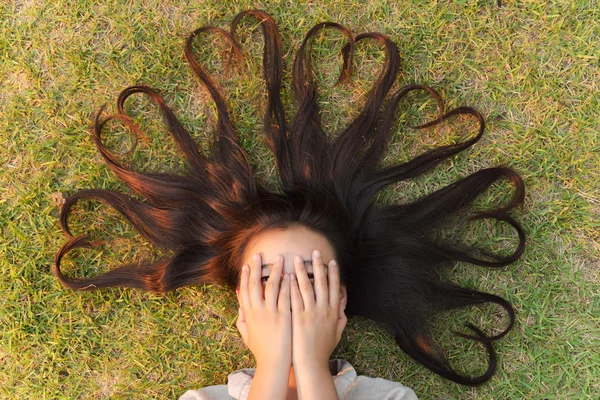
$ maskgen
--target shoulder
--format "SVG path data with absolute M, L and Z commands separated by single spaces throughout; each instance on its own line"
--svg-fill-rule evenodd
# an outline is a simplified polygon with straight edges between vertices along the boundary
M 246 397 L 255 372 L 255 368 L 246 368 L 232 372 L 228 376 L 228 385 L 217 385 L 209 386 L 195 390 L 189 390 L 182 395 L 178 400 L 233 400 Z
M 387 380 L 380 378 L 374 378 L 361 375 L 359 377 L 354 368 L 348 361 L 342 359 L 330 360 L 330 368 L 334 376 L 334 381 L 340 397 L 343 395 L 345 399 L 356 399 L 375 398 L 385 400 L 418 400 L 418 398 L 413 390 L 397 382 Z
M 224 400 L 235 399 L 229 395 L 227 385 L 216 385 L 194 390 L 189 390 L 182 395 L 178 400 Z
M 384 400 L 418 400 L 418 398 L 413 390 L 405 386 L 400 383 L 379 378 L 373 378 L 365 376 L 358 376 L 355 383 L 352 387 L 358 396 L 357 398 L 362 398 L 361 396 L 367 395 L 371 398 L 376 398 Z

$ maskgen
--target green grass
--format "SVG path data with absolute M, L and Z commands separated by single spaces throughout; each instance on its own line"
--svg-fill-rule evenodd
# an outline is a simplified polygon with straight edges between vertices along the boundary
M 214 108 L 183 57 L 183 41 L 193 29 L 209 23 L 225 28 L 236 13 L 256 6 L 272 14 L 284 39 L 284 98 L 289 118 L 294 110 L 289 65 L 305 33 L 319 21 L 341 22 L 356 34 L 369 31 L 386 33 L 397 43 L 403 59 L 397 86 L 415 82 L 433 86 L 442 93 L 449 107 L 469 104 L 483 113 L 488 126 L 482 141 L 414 182 L 395 185 L 382 193 L 381 201 L 407 200 L 428 193 L 479 169 L 505 163 L 517 170 L 525 179 L 527 194 L 522 215 L 516 215 L 528 233 L 527 252 L 517 263 L 497 271 L 459 264 L 450 276 L 454 280 L 507 298 L 516 308 L 517 322 L 511 334 L 496 344 L 500 370 L 488 384 L 472 389 L 441 379 L 406 356 L 385 332 L 360 319 L 350 320 L 339 348 L 331 356 L 349 359 L 360 374 L 398 381 L 414 389 L 422 399 L 572 399 L 600 397 L 600 264 L 600 147 L 600 11 L 596 1 L 496 1 L 394 2 L 349 0 L 320 6 L 289 2 L 209 2 L 192 6 L 183 1 L 130 1 L 127 6 L 89 1 L 4 2 L 0 7 L 0 161 L 3 169 L 0 178 L 0 398 L 176 398 L 188 389 L 226 383 L 228 372 L 254 366 L 252 354 L 245 347 L 235 327 L 235 295 L 213 286 L 185 288 L 164 296 L 127 289 L 111 289 L 89 293 L 66 291 L 49 271 L 56 253 L 66 239 L 57 224 L 59 209 L 52 194 L 68 195 L 89 187 L 107 188 L 130 193 L 107 167 L 88 136 L 91 117 L 104 102 L 112 113 L 119 91 L 132 84 L 148 84 L 160 93 L 205 150 L 215 122 Z M 260 63 L 262 44 L 258 31 L 249 34 L 256 21 L 248 17 L 237 33 L 246 52 L 247 73 L 223 78 L 217 49 L 224 43 L 206 35 L 196 42 L 199 56 L 223 85 L 239 135 L 261 179 L 274 180 L 273 158 L 259 136 L 265 94 Z M 324 124 L 333 135 L 355 116 L 383 60 L 383 52 L 374 42 L 359 42 L 352 84 L 332 89 L 340 67 L 339 51 L 345 42 L 339 32 L 329 29 L 315 42 L 314 53 Z M 65 271 L 76 276 L 91 276 L 126 262 L 165 255 L 138 236 L 115 211 L 96 202 L 80 202 L 70 220 L 74 234 L 87 232 L 113 241 L 103 248 L 70 253 L 64 262 Z M 151 139 L 150 147 L 140 145 L 127 161 L 142 171 L 184 171 L 184 165 L 153 104 L 138 94 L 128 102 L 131 113 Z M 400 161 L 449 138 L 451 131 L 447 126 L 416 134 L 400 124 L 384 164 Z M 481 372 L 485 358 L 482 348 L 448 338 L 451 362 L 464 372 Z M 124 150 L 132 144 L 121 124 L 112 121 L 105 133 L 112 148 Z M 458 314 L 487 326 L 504 321 L 492 308 Z M 404 108 L 404 118 L 421 118 L 434 108 L 428 103 L 418 112 L 423 97 L 413 96 L 416 105 Z M 485 206 L 501 200 L 506 193 L 499 186 L 480 201 Z

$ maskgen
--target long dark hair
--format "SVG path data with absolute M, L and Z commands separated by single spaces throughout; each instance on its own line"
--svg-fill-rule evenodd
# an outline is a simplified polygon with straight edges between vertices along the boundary
M 507 166 L 483 169 L 415 201 L 405 204 L 375 205 L 376 195 L 389 184 L 414 178 L 479 141 L 484 131 L 484 118 L 472 107 L 458 107 L 446 112 L 441 96 L 432 88 L 416 84 L 404 85 L 385 101 L 398 73 L 400 57 L 397 47 L 384 33 L 364 33 L 355 37 L 341 24 L 326 22 L 314 26 L 305 37 L 294 59 L 292 82 L 298 110 L 288 126 L 280 96 L 282 73 L 281 39 L 273 17 L 260 10 L 248 10 L 234 17 L 230 32 L 208 25 L 192 31 L 185 44 L 185 57 L 210 94 L 218 112 L 217 134 L 210 148 L 212 161 L 201 155 L 193 139 L 156 91 L 143 85 L 127 87 L 117 98 L 118 113 L 101 120 L 103 105 L 94 119 L 92 138 L 104 159 L 119 178 L 147 201 L 141 201 L 114 191 L 98 189 L 82 190 L 67 198 L 60 215 L 60 226 L 69 239 L 57 253 L 53 270 L 64 287 L 86 290 L 108 287 L 132 287 L 163 294 L 184 286 L 207 283 L 237 288 L 245 247 L 252 237 L 268 229 L 302 225 L 326 236 L 332 245 L 348 295 L 346 317 L 361 316 L 382 324 L 406 353 L 433 372 L 458 383 L 474 385 L 487 381 L 495 372 L 497 360 L 491 343 L 505 336 L 513 326 L 515 317 L 511 304 L 501 297 L 444 282 L 439 274 L 459 261 L 487 267 L 501 267 L 516 261 L 524 251 L 525 235 L 521 227 L 507 212 L 524 202 L 524 185 L 520 176 Z M 281 191 L 274 191 L 257 182 L 245 151 L 235 133 L 221 90 L 192 54 L 192 42 L 197 35 L 208 32 L 222 35 L 232 47 L 229 60 L 242 58 L 235 32 L 240 19 L 248 15 L 260 20 L 264 39 L 263 66 L 268 95 L 264 126 L 268 146 L 274 155 Z M 114 207 L 145 237 L 157 246 L 177 251 L 173 258 L 145 265 L 125 265 L 90 279 L 70 279 L 60 271 L 60 260 L 73 248 L 94 246 L 85 235 L 73 237 L 66 223 L 70 208 L 79 198 L 96 198 Z M 343 51 L 343 69 L 336 85 L 350 78 L 355 44 L 364 39 L 374 39 L 385 48 L 385 63 L 359 115 L 332 141 L 322 130 L 310 56 L 311 39 L 323 28 L 338 28 L 349 40 Z M 137 137 L 145 138 L 143 132 L 122 109 L 127 96 L 139 92 L 147 93 L 158 106 L 170 132 L 186 159 L 190 173 L 184 176 L 170 173 L 140 173 L 127 168 L 102 144 L 101 129 L 111 118 L 121 120 Z M 384 168 L 377 167 L 392 137 L 396 121 L 395 112 L 398 103 L 411 91 L 426 91 L 437 100 L 439 114 L 434 120 L 412 128 L 428 128 L 456 115 L 468 115 L 480 124 L 477 133 L 469 140 L 433 148 L 406 162 Z M 483 375 L 469 378 L 456 372 L 431 334 L 431 321 L 440 311 L 492 302 L 504 308 L 511 319 L 505 331 L 489 337 L 473 324 L 466 324 L 473 334 L 454 333 L 484 344 L 489 352 L 489 367 Z M 502 178 L 516 186 L 509 204 L 483 212 L 473 212 L 465 220 L 494 219 L 510 224 L 518 232 L 519 245 L 512 255 L 504 256 L 455 240 L 443 239 L 436 233 L 454 217 L 463 214 L 479 195 Z

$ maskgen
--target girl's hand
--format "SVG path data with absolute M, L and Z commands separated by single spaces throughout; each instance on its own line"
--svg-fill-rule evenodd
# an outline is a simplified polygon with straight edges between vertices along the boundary
M 292 336 L 291 316 L 289 292 L 290 288 L 290 280 L 287 274 L 282 279 L 283 263 L 283 257 L 278 255 L 265 288 L 264 299 L 261 281 L 261 256 L 257 254 L 249 269 L 247 265 L 243 265 L 239 294 L 241 306 L 236 324 L 245 344 L 255 356 L 257 367 L 266 368 L 290 368 L 292 359 Z
M 313 251 L 313 270 L 315 282 L 315 291 L 314 292 L 305 267 L 302 258 L 295 257 L 294 262 L 297 278 L 290 281 L 292 313 L 292 328 L 293 347 L 292 362 L 295 367 L 308 368 L 328 367 L 329 357 L 339 342 L 347 321 L 343 305 L 340 300 L 340 282 L 338 265 L 332 259 L 329 263 L 328 269 L 326 273 L 319 251 Z

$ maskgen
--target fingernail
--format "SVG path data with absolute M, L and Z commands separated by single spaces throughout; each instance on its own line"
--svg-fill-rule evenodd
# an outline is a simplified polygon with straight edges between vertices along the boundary
M 295 261 L 298 263 L 302 263 L 303 261 L 301 257 L 299 256 L 295 256 Z
M 281 261 L 282 257 L 282 256 L 278 254 L 276 257 L 276 261 L 279 262 Z
M 291 274 L 290 277 L 290 279 L 295 281 L 296 279 L 295 275 L 293 274 Z
M 246 272 L 248 271 L 248 267 L 247 265 L 243 265 L 242 270 L 244 271 L 242 272 Z
M 313 257 L 317 258 L 321 256 L 321 255 L 319 250 L 314 250 L 313 253 Z
M 258 254 L 254 254 L 252 258 L 253 258 L 253 259 L 255 262 L 258 258 Z
M 337 264 L 335 260 L 332 260 L 330 264 L 335 267 Z

